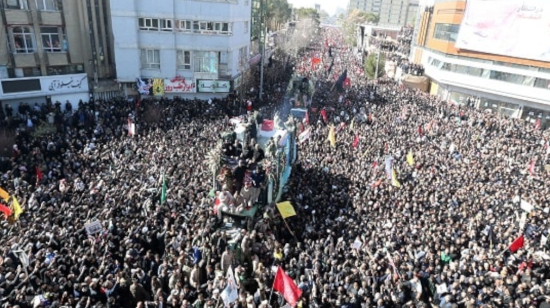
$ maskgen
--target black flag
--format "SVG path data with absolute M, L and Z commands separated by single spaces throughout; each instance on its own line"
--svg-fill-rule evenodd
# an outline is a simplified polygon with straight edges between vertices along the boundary
M 335 84 L 335 85 L 339 92 L 342 92 L 343 90 L 343 84 L 347 77 L 347 68 L 338 79 Z
M 334 62 L 334 60 L 332 60 L 330 65 L 328 69 L 328 74 L 330 74 L 332 70 Z

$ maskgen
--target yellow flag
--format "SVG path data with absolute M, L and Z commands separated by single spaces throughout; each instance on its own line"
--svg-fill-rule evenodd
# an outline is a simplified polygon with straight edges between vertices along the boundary
M 394 169 L 392 169 L 392 185 L 399 188 L 401 187 L 401 185 L 397 179 L 396 173 Z
M 16 220 L 19 218 L 20 214 L 24 213 L 23 212 L 23 210 L 20 205 L 18 201 L 15 196 L 13 196 L 12 200 L 13 212 L 15 221 Z
M 410 151 L 407 155 L 407 161 L 410 166 L 414 166 L 414 162 L 413 153 L 411 152 Z
M 329 141 L 331 146 L 334 147 L 336 146 L 336 144 L 335 129 L 333 125 L 330 128 L 327 140 Z
M 350 125 L 350 131 L 353 131 L 354 127 L 354 118 L 353 118 Z
M 9 195 L 6 191 L 1 188 L 0 189 L 0 199 L 1 199 L 5 201 L 7 201 L 9 199 Z
M 289 201 L 284 201 L 286 202 L 277 203 L 276 206 L 284 220 L 285 219 L 288 217 L 295 216 L 296 214 L 295 210 L 292 205 Z

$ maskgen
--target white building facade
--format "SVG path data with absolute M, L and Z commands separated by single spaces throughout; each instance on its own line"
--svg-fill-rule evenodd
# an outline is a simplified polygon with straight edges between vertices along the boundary
M 250 28 L 251 8 L 249 0 L 163 0 L 157 1 L 135 0 L 110 1 L 117 79 L 127 95 L 136 94 L 136 90 L 143 94 L 149 93 L 158 96 L 166 96 L 195 97 L 202 93 L 207 96 L 213 93 L 218 95 L 231 92 L 234 81 L 247 66 L 250 47 Z

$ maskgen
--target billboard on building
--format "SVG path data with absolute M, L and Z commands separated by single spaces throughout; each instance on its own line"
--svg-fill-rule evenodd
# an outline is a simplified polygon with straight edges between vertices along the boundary
M 165 93 L 196 93 L 196 89 L 195 82 L 190 78 L 186 78 L 181 76 L 177 76 L 170 79 L 164 79 L 164 87 Z
M 211 93 L 229 93 L 230 91 L 230 81 L 216 80 L 198 80 L 198 92 Z
M 164 79 L 160 79 L 156 78 L 157 79 L 153 79 L 153 84 L 152 82 L 153 88 L 153 95 L 157 96 L 161 96 L 164 95 Z
M 164 95 L 164 79 L 154 78 L 138 78 L 140 77 L 136 78 L 136 85 L 138 92 L 142 95 L 151 95 L 160 96 Z
M 455 45 L 457 48 L 499 55 L 550 62 L 550 1 L 546 0 L 468 0 L 466 9 Z

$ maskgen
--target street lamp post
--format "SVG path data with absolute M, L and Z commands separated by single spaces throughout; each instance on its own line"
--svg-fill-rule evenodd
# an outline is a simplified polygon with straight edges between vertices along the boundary
M 260 80 L 259 99 L 262 100 L 263 92 L 264 75 L 265 55 L 265 43 L 266 33 L 267 28 L 265 24 L 265 0 L 261 0 L 260 3 L 260 24 L 261 28 L 260 41 L 261 64 L 260 71 Z

